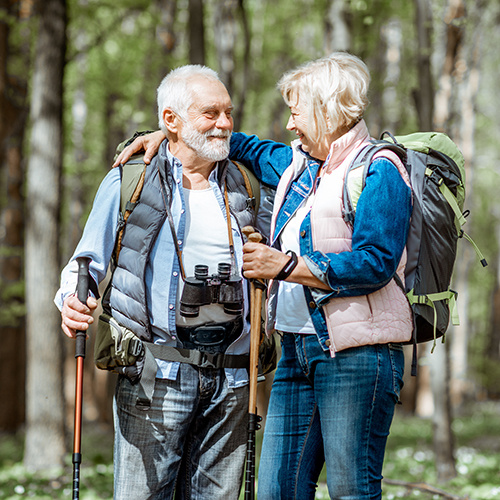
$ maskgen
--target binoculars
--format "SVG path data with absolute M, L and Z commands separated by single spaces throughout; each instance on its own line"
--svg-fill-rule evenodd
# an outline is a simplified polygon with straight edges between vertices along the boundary
M 180 303 L 179 311 L 182 316 L 187 317 L 197 317 L 199 314 L 199 307 L 206 304 L 218 303 L 223 305 L 224 313 L 234 315 L 241 315 L 243 311 L 243 292 L 242 281 L 240 277 L 231 275 L 231 265 L 227 263 L 218 263 L 218 273 L 208 276 L 208 266 L 204 265 L 195 265 L 194 277 L 189 277 L 185 279 L 184 287 Z

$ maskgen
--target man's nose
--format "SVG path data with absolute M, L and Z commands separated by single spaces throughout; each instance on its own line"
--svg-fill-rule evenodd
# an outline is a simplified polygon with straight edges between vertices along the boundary
M 217 122 L 216 123 L 216 127 L 220 129 L 227 129 L 232 130 L 233 126 L 233 122 L 232 118 L 227 116 L 225 113 L 221 113 L 218 118 Z
M 295 129 L 295 124 L 292 116 L 290 115 L 289 119 L 286 126 L 286 129 L 291 131 Z

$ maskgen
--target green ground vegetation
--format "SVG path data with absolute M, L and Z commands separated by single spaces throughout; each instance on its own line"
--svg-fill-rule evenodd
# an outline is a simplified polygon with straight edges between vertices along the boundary
M 399 498 L 424 500 L 445 498 L 479 500 L 500 499 L 500 404 L 495 402 L 474 403 L 469 410 L 454 420 L 453 426 L 456 442 L 457 477 L 446 484 L 437 484 L 432 443 L 432 422 L 428 420 L 397 413 L 389 438 L 384 473 L 384 499 L 390 500 Z M 0 435 L 0 500 L 16 500 L 24 498 L 31 498 L 43 500 L 71 498 L 72 478 L 72 466 L 69 457 L 66 469 L 33 474 L 26 471 L 22 464 L 23 436 L 21 432 L 17 435 Z M 80 494 L 81 500 L 112 499 L 112 433 L 89 424 L 84 427 L 82 479 Z M 322 471 L 316 499 L 329 499 L 326 487 L 326 471 Z M 424 491 L 415 487 L 415 483 L 422 483 L 434 487 L 436 491 Z M 408 485 L 395 485 L 388 482 L 397 481 Z M 449 493 L 447 498 L 441 492 Z

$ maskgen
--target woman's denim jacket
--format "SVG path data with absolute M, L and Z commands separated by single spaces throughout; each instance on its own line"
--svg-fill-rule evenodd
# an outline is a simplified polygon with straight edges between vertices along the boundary
M 372 293 L 386 286 L 392 278 L 399 264 L 406 242 L 412 208 L 410 188 L 406 185 L 395 166 L 388 159 L 380 158 L 371 163 L 365 187 L 358 201 L 355 224 L 352 239 L 352 252 L 343 252 L 336 254 L 325 254 L 313 248 L 310 214 L 306 216 L 301 226 L 300 253 L 312 273 L 331 288 L 332 292 L 304 287 L 306 301 L 322 347 L 327 351 L 330 344 L 324 314 L 320 306 L 337 297 L 353 297 Z M 261 181 L 272 186 L 277 185 L 282 175 L 293 161 L 293 147 L 271 141 L 262 141 L 256 136 L 235 133 L 232 137 L 230 157 L 252 168 Z M 297 171 L 285 194 L 276 219 L 274 234 L 271 245 L 279 249 L 279 236 L 282 229 L 314 187 L 320 163 L 298 147 L 298 151 L 304 156 L 301 169 Z M 390 218 L 385 215 L 392 214 Z

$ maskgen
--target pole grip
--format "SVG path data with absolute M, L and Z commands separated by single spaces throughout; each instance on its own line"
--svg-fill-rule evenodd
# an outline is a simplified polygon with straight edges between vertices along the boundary
M 77 292 L 77 296 L 80 301 L 84 304 L 86 304 L 88 296 L 89 284 L 89 264 L 91 259 L 87 257 L 78 257 L 76 260 L 78 264 L 78 273 Z
M 87 257 L 77 257 L 78 269 L 77 297 L 83 304 L 87 303 L 89 284 L 89 264 L 91 259 Z M 85 358 L 87 332 L 78 330 L 76 334 L 75 351 L 75 358 L 81 357 Z

